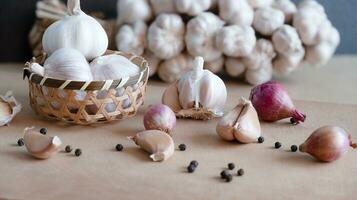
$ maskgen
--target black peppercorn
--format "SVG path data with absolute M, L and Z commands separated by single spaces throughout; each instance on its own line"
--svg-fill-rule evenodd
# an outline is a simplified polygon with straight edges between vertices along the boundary
M 296 152 L 298 149 L 297 145 L 292 145 L 291 147 L 291 151 L 294 152 Z
M 47 134 L 47 128 L 41 128 L 40 131 L 40 133 L 44 135 Z
M 73 149 L 72 148 L 70 145 L 68 145 L 65 147 L 65 151 L 68 153 L 72 152 Z
M 228 165 L 228 169 L 233 170 L 235 168 L 235 164 L 233 163 L 229 163 Z
M 195 160 L 194 160 L 190 162 L 190 165 L 194 166 L 195 168 L 198 167 L 199 163 Z
M 82 153 L 81 149 L 76 149 L 75 152 L 75 154 L 77 157 L 81 155 Z
M 227 179 L 225 178 L 229 175 L 229 171 L 227 170 L 223 170 L 220 174 L 220 175 L 222 179 Z
M 122 151 L 124 147 L 123 146 L 122 144 L 117 144 L 115 148 L 116 148 L 117 151 Z
M 260 143 L 263 143 L 264 141 L 264 137 L 260 136 L 258 139 L 259 144 Z
M 283 145 L 279 142 L 276 142 L 275 144 L 275 148 L 278 149 Z
M 187 168 L 187 170 L 189 173 L 193 173 L 195 171 L 196 167 L 195 166 L 190 164 Z
M 24 140 L 25 139 L 21 138 L 20 139 L 19 138 L 17 142 L 18 146 L 23 146 L 24 144 Z
M 180 144 L 178 147 L 180 151 L 185 151 L 186 149 L 186 145 L 184 144 Z
M 240 169 L 237 171 L 237 175 L 240 176 L 244 175 L 244 169 L 240 168 L 242 169 Z
M 228 174 L 225 179 L 226 182 L 231 182 L 233 178 L 234 177 L 230 174 Z

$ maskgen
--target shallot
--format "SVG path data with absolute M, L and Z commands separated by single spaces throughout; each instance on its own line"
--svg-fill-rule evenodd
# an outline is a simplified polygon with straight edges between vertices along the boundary
M 148 108 L 144 115 L 144 125 L 147 131 L 148 130 L 159 130 L 163 131 L 169 134 L 176 125 L 176 117 L 174 112 L 168 106 L 161 104 L 156 104 L 158 105 L 153 105 Z

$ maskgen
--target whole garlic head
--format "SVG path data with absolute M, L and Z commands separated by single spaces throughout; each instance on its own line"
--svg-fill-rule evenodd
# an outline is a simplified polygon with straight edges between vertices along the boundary
M 184 42 L 185 26 L 180 16 L 175 14 L 160 14 L 156 19 L 150 26 L 148 32 L 148 47 L 158 58 L 163 59 L 169 59 L 174 57 L 180 53 L 184 48 Z
M 213 0 L 175 0 L 176 10 L 177 8 L 178 12 L 186 14 L 191 16 L 195 16 L 207 10 L 212 6 Z
M 146 46 L 146 42 L 147 26 L 144 22 L 140 21 L 138 21 L 133 24 L 129 25 L 125 25 L 121 26 L 116 36 L 116 42 L 118 50 L 126 52 L 129 52 L 139 56 L 143 54 Z
M 283 25 L 275 31 L 272 37 L 272 41 L 274 45 L 275 49 L 278 53 L 288 57 L 288 56 L 297 52 L 301 52 L 303 48 L 304 48 L 297 32 L 295 28 L 289 25 Z
M 216 60 L 210 62 L 206 62 L 204 65 L 204 68 L 210 71 L 215 74 L 222 72 L 224 68 L 224 63 L 225 61 L 224 56 L 222 56 Z
M 285 17 L 285 23 L 291 23 L 293 18 L 293 15 L 297 12 L 297 8 L 295 4 L 290 0 L 275 0 L 273 4 L 272 3 L 272 7 L 282 11 L 284 13 Z
M 269 36 L 272 35 L 274 31 L 284 24 L 284 19 L 285 17 L 283 12 L 277 9 L 269 7 L 265 7 L 267 8 L 260 8 L 255 11 L 254 16 L 253 26 L 256 31 L 263 35 Z
M 222 52 L 216 48 L 215 43 L 215 39 L 217 31 L 223 28 L 224 22 L 212 13 L 204 12 L 189 21 L 187 25 L 187 30 L 185 38 L 187 50 L 193 56 L 202 56 L 206 62 L 210 62 L 219 58 L 222 54 Z
M 241 57 L 246 56 L 252 52 L 254 48 L 256 43 L 256 39 L 254 30 L 250 26 L 246 26 L 230 25 L 232 26 L 228 26 L 224 27 L 217 32 L 216 39 L 216 44 L 217 48 L 223 52 L 226 56 L 235 57 Z
M 77 50 L 83 54 L 87 60 L 91 60 L 95 58 L 104 54 L 107 49 L 108 45 L 108 38 L 106 33 L 102 26 L 93 18 L 87 15 L 81 11 L 80 6 L 80 0 L 68 0 L 68 11 L 69 15 L 58 21 L 57 21 L 49 26 L 44 33 L 42 40 L 43 49 L 48 55 L 52 55 L 56 50 L 63 48 L 73 48 Z
M 23 106 L 19 103 L 17 101 L 13 95 L 11 91 L 9 91 L 4 95 L 6 96 L 0 95 L 0 127 L 3 126 L 8 125 L 17 114 L 21 111 L 22 107 Z
M 257 8 L 263 8 L 271 6 L 274 0 L 247 0 L 250 5 L 251 6 L 256 9 Z
M 248 83 L 252 85 L 258 85 L 266 82 L 272 79 L 273 72 L 272 63 L 267 61 L 264 61 L 262 67 L 261 67 L 257 69 L 248 69 L 245 74 L 245 78 Z
M 148 0 L 118 0 L 117 5 L 117 11 L 118 15 L 117 22 L 119 25 L 124 23 L 131 24 L 137 21 L 147 21 L 151 19 L 152 15 L 151 9 Z
M 233 24 L 243 26 L 249 26 L 252 24 L 254 16 L 254 12 L 252 8 L 247 2 L 246 0 L 219 0 L 219 16 L 225 21 L 229 24 Z
M 183 74 L 184 74 L 192 68 L 192 64 L 193 58 L 189 55 L 186 53 L 182 53 L 177 56 L 171 59 L 165 60 L 159 65 L 158 71 L 158 75 L 160 79 L 166 82 L 171 83 L 180 79 Z
M 246 67 L 243 62 L 241 58 L 237 58 L 227 57 L 225 61 L 225 68 L 228 75 L 232 77 L 238 77 L 243 74 L 246 70 Z
M 241 98 L 239 104 L 232 110 L 221 119 L 217 125 L 216 130 L 218 134 L 221 138 L 225 140 L 230 141 L 236 140 L 242 143 L 254 143 L 258 141 L 258 139 L 261 135 L 261 129 L 259 119 L 257 113 L 255 109 L 250 101 L 243 98 Z
M 162 13 L 176 13 L 175 0 L 150 0 L 151 5 L 153 9 L 154 14 L 157 15 L 158 15 Z

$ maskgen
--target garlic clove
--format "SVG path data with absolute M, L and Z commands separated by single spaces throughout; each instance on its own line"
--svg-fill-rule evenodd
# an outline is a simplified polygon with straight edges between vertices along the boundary
M 176 82 L 169 85 L 169 86 L 164 92 L 162 99 L 162 103 L 168 106 L 175 112 L 179 112 L 182 108 L 179 101 L 179 96 L 178 92 L 177 83 Z
M 128 138 L 133 141 L 139 146 L 146 151 L 151 154 L 150 157 L 153 161 L 157 162 L 160 161 L 164 161 L 171 157 L 174 153 L 174 143 L 173 139 L 169 135 L 162 131 L 156 130 L 146 130 L 148 131 L 143 131 L 138 133 L 134 136 Z
M 21 111 L 22 107 L 23 106 L 19 103 L 17 101 L 13 95 L 11 91 L 9 91 L 4 95 L 6 96 L 0 95 L 0 127 L 5 125 L 9 124 L 14 117 Z
M 24 131 L 24 141 L 27 151 L 34 157 L 40 159 L 47 159 L 55 153 L 59 152 L 59 148 L 62 143 L 59 137 L 55 136 L 53 137 L 47 136 L 49 135 L 44 135 L 39 132 L 34 130 L 34 126 L 30 128 L 26 128 Z
M 257 142 L 257 138 L 261 136 L 261 129 L 259 119 L 256 111 L 253 106 L 251 102 L 243 98 L 241 98 L 240 102 L 235 108 L 222 118 L 220 122 L 217 125 L 216 130 L 218 134 L 222 139 L 230 141 L 236 140 L 242 143 L 250 143 Z

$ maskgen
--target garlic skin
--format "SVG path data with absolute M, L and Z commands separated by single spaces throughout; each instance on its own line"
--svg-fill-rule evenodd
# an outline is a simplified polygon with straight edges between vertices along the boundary
M 189 55 L 186 53 L 182 53 L 177 56 L 171 59 L 165 60 L 159 65 L 158 71 L 158 75 L 160 79 L 168 83 L 171 83 L 175 81 L 180 79 L 182 76 L 184 74 L 192 68 L 192 64 L 193 58 Z
M 164 13 L 176 13 L 175 0 L 150 0 L 150 3 L 153 9 L 154 14 L 157 15 Z
M 169 59 L 174 57 L 180 53 L 184 48 L 184 43 L 185 25 L 182 20 L 180 16 L 175 14 L 160 14 L 150 26 L 148 32 L 148 47 L 158 58 L 163 59 Z
M 145 111 L 144 118 L 144 125 L 146 130 L 158 130 L 163 131 L 169 134 L 173 132 L 172 131 L 176 125 L 176 117 L 174 112 L 168 106 L 161 104 L 157 104 L 155 105 L 149 106 L 149 108 Z
M 299 146 L 299 150 L 302 152 L 306 152 L 314 157 L 318 160 L 325 162 L 331 162 L 336 160 L 343 156 L 351 148 L 357 148 L 357 144 L 353 144 L 351 139 L 351 135 L 347 134 L 344 129 L 336 126 L 324 126 L 314 131 L 307 139 L 304 143 Z
M 87 60 L 91 60 L 95 58 L 104 54 L 107 49 L 108 45 L 108 38 L 106 33 L 103 27 L 93 18 L 87 15 L 81 11 L 80 6 L 80 0 L 68 0 L 67 6 L 69 15 L 60 20 L 57 21 L 49 26 L 44 33 L 42 40 L 43 49 L 48 55 L 52 55 L 56 51 L 62 48 L 72 48 L 77 50 L 83 54 Z
M 149 65 L 150 70 L 149 71 L 149 76 L 151 77 L 157 73 L 159 66 L 162 60 L 158 58 L 149 50 L 145 50 L 144 54 L 142 56 L 145 58 Z
M 44 76 L 45 71 L 44 67 L 37 63 L 30 63 L 30 66 L 29 67 L 32 72 L 42 76 Z
M 130 137 L 128 138 L 135 142 L 135 144 L 139 146 L 146 151 L 151 154 L 150 157 L 154 162 L 157 162 L 164 161 L 170 158 L 174 153 L 174 142 L 172 138 L 166 133 L 162 131 L 156 130 L 146 130 L 148 131 L 144 131 L 137 133 L 134 137 Z
M 125 24 L 131 24 L 136 22 L 137 21 L 145 21 L 145 22 L 151 19 L 152 15 L 151 9 L 148 0 L 118 0 L 117 5 L 117 14 L 118 12 L 117 23 L 118 25 Z
M 239 104 L 219 121 L 216 128 L 217 133 L 221 138 L 225 140 L 230 141 L 236 140 L 242 143 L 254 143 L 258 141 L 258 139 L 261 135 L 261 129 L 259 119 L 256 111 L 253 106 L 251 102 L 241 97 Z
M 210 62 L 206 62 L 204 65 L 204 69 L 206 69 L 210 71 L 215 74 L 222 72 L 224 68 L 224 64 L 225 60 L 223 56 L 220 57 L 216 60 Z
M 275 30 L 276 30 L 284 24 L 284 13 L 281 11 L 277 9 L 269 7 L 265 7 L 267 8 L 260 8 L 255 11 L 254 16 L 253 26 L 256 31 L 263 35 L 268 36 L 272 35 Z
M 139 56 L 143 54 L 146 46 L 147 41 L 146 40 L 147 26 L 144 22 L 140 21 L 138 21 L 133 24 L 129 25 L 125 25 L 121 26 L 116 36 L 116 43 L 118 50 L 126 52 L 129 52 Z
M 238 77 L 243 74 L 246 70 L 246 66 L 244 64 L 241 58 L 237 58 L 227 57 L 225 61 L 225 69 L 228 75 L 232 77 Z
M 242 27 L 243 26 L 233 25 L 232 26 L 228 26 L 224 27 L 217 32 L 216 39 L 216 44 L 217 48 L 223 52 L 226 56 L 235 57 L 242 57 L 246 56 L 252 52 L 255 46 L 256 42 L 256 38 L 255 33 L 252 27 L 248 26 Z
M 189 21 L 187 25 L 187 30 L 185 38 L 186 46 L 189 53 L 193 56 L 202 56 L 206 62 L 210 62 L 219 58 L 223 54 L 220 50 L 216 48 L 215 43 L 215 39 L 217 31 L 223 27 L 224 23 L 220 18 L 213 14 L 209 12 L 204 12 Z
M 0 127 L 3 126 L 8 125 L 17 114 L 21 111 L 22 107 L 22 105 L 16 100 L 11 91 L 9 91 L 3 96 L 4 95 L 0 95 Z
M 295 4 L 290 0 L 275 0 L 272 5 L 272 7 L 282 11 L 284 13 L 285 17 L 284 23 L 291 23 L 293 18 L 293 15 L 297 12 L 297 8 Z
M 34 158 L 41 159 L 47 159 L 51 157 L 54 154 L 58 152 L 60 147 L 62 143 L 59 137 L 55 136 L 53 137 L 49 137 L 51 136 L 41 134 L 39 131 L 35 131 L 34 127 L 30 127 L 32 128 L 25 128 L 24 133 L 24 143 L 27 150 Z
M 53 52 L 51 56 L 47 58 L 44 64 L 44 73 L 45 77 L 48 77 L 57 79 L 62 80 L 85 81 L 89 81 L 93 80 L 92 74 L 88 63 L 86 59 L 82 54 L 82 53 L 75 49 L 67 48 L 63 48 Z
M 139 73 L 140 72 L 140 68 L 129 60 L 123 56 L 114 54 L 110 54 L 112 55 L 107 55 L 99 57 L 93 60 L 90 64 L 90 68 L 93 75 L 93 80 L 99 81 L 106 80 L 118 80 L 125 77 L 130 77 L 135 75 Z
M 183 109 L 182 108 L 179 101 L 179 95 L 177 86 L 177 82 L 173 82 L 175 83 L 170 84 L 165 90 L 162 97 L 162 102 L 163 104 L 168 106 L 169 107 L 176 113 L 181 112 L 179 111 Z
M 263 8 L 271 6 L 274 0 L 247 0 L 250 6 L 252 6 L 254 9 L 259 8 Z
M 249 26 L 253 23 L 254 13 L 253 9 L 252 8 L 248 3 L 246 0 L 238 0 L 240 1 L 234 0 L 220 0 L 218 1 L 219 5 L 219 16 L 225 21 L 229 24 L 244 26 Z
M 176 8 L 179 13 L 183 13 L 191 16 L 195 16 L 209 9 L 211 6 L 213 2 L 213 0 L 174 0 Z

